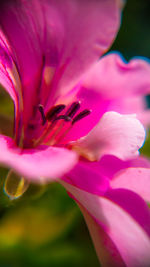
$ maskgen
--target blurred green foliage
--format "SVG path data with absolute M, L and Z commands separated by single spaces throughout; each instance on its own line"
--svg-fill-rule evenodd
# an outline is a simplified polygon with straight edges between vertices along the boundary
M 127 0 L 126 3 L 123 14 L 122 19 L 122 24 L 118 35 L 117 38 L 112 47 L 112 50 L 116 50 L 121 52 L 126 59 L 130 59 L 132 57 L 138 56 L 142 56 L 150 58 L 150 36 L 149 32 L 150 26 L 150 1 L 146 0 Z
M 41 187 L 37 185 L 30 185 L 26 193 L 19 199 L 11 201 L 3 191 L 4 183 L 8 170 L 1 167 L 0 172 L 1 179 L 0 180 L 0 267 L 52 267 L 74 267 L 78 266 L 97 267 L 99 264 L 83 218 L 78 208 L 72 199 L 70 199 L 65 190 L 58 184 L 51 184 L 45 187 Z M 150 57 L 150 36 L 149 32 L 150 24 L 150 1 L 146 0 L 128 0 L 125 8 L 122 21 L 122 25 L 116 40 L 111 49 L 119 51 L 124 55 L 127 60 L 134 56 L 145 56 Z M 10 129 L 12 129 L 13 105 L 8 96 L 0 91 L 0 126 L 1 132 L 10 133 Z M 150 156 L 150 138 L 148 138 L 141 152 Z

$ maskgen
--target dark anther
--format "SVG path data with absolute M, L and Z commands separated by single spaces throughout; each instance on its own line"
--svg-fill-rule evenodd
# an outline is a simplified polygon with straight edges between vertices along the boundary
M 54 106 L 50 109 L 46 115 L 46 119 L 49 121 L 51 121 L 55 119 L 56 117 L 66 106 L 62 104 L 60 104 L 55 106 Z
M 77 115 L 75 116 L 72 122 L 72 124 L 73 124 L 78 121 L 87 116 L 91 113 L 91 110 L 86 109 L 82 111 Z
M 42 124 L 43 126 L 46 122 L 46 117 L 45 117 L 43 105 L 39 104 L 38 107 L 39 110 L 42 118 Z
M 78 101 L 74 102 L 73 102 L 65 114 L 67 116 L 71 118 L 74 116 L 79 109 L 80 107 L 80 102 Z
M 58 120 L 62 120 L 60 119 L 67 121 L 65 122 L 73 120 L 71 118 L 71 117 L 65 115 L 61 115 L 57 117 L 56 116 L 55 121 Z

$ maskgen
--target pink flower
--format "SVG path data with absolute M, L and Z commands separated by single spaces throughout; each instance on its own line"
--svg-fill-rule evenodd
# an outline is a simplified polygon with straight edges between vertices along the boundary
M 0 3 L 0 23 L 1 27 L 0 40 L 0 82 L 13 99 L 15 108 L 15 133 L 14 140 L 1 134 L 0 139 L 0 162 L 11 168 L 30 181 L 44 182 L 62 178 L 58 181 L 63 184 L 79 204 L 87 221 L 99 256 L 104 266 L 141 266 L 150 262 L 149 254 L 150 248 L 150 213 L 142 197 L 149 202 L 149 162 L 138 157 L 138 150 L 143 144 L 145 137 L 145 131 L 141 123 L 148 124 L 148 117 L 143 96 L 149 92 L 150 84 L 149 76 L 150 70 L 149 64 L 145 61 L 136 59 L 127 64 L 116 54 L 110 54 L 97 61 L 99 57 L 108 48 L 116 34 L 119 24 L 119 0 L 109 0 L 102 1 L 94 0 L 85 1 L 77 0 L 46 0 L 40 1 L 36 0 L 28 1 L 11 0 Z

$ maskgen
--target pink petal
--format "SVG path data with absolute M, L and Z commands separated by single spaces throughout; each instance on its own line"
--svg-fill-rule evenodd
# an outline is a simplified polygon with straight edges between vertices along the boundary
M 89 115 L 83 119 L 75 123 L 69 132 L 64 138 L 64 141 L 70 142 L 68 141 L 74 141 L 88 134 L 99 121 L 103 114 L 109 109 L 110 101 L 102 98 L 100 94 L 97 92 L 91 89 L 87 89 L 83 87 L 81 87 L 76 97 L 76 99 L 80 101 L 81 103 L 81 111 L 85 109 L 87 109 L 91 111 L 90 115 Z
M 124 267 L 126 266 L 117 249 L 115 245 L 112 241 L 108 235 L 104 230 L 93 218 L 87 211 L 84 207 L 79 204 L 78 204 L 81 210 L 88 227 L 93 243 L 95 247 L 96 252 L 100 262 L 101 266 L 105 266 L 116 267 L 116 266 L 120 267 Z
M 95 61 L 107 50 L 115 36 L 119 26 L 120 19 L 120 15 L 118 1 L 114 0 L 107 0 L 103 1 L 91 0 L 86 2 L 78 0 L 74 0 L 56 1 L 50 1 L 59 11 L 61 15 L 65 21 L 64 33 L 64 37 L 62 50 L 61 59 L 58 71 L 56 73 L 56 77 L 55 79 L 56 85 L 60 88 L 59 92 L 59 96 L 65 94 L 69 89 L 75 85 L 84 71 L 88 69 L 91 64 Z
M 38 0 L 24 1 L 3 1 L 0 5 L 0 22 L 4 32 L 10 41 L 13 54 L 17 63 L 24 85 L 29 89 L 33 99 L 35 86 L 39 85 L 40 81 L 39 75 L 45 70 L 46 65 L 51 73 L 57 69 L 56 84 L 62 75 L 61 84 L 59 82 L 59 87 L 63 88 L 70 85 L 86 70 L 93 61 L 97 60 L 102 53 L 109 47 L 118 29 L 120 17 L 119 10 L 120 8 L 117 0 L 108 0 L 102 1 L 92 0 L 84 2 L 77 0 L 64 0 L 63 2 L 59 0 Z M 29 92 L 26 92 L 27 96 Z
M 138 59 L 134 59 L 127 63 L 121 58 L 119 54 L 113 53 L 105 56 L 97 63 L 91 67 L 89 71 L 83 76 L 81 82 L 79 87 L 78 85 L 78 92 L 76 97 L 81 101 L 81 109 L 88 109 L 92 110 L 91 114 L 86 118 L 80 122 L 80 121 L 76 124 L 74 126 L 65 138 L 70 141 L 76 140 L 81 137 L 85 135 L 96 125 L 103 114 L 107 111 L 114 111 L 118 112 L 122 114 L 129 114 L 136 113 L 139 120 L 146 126 L 150 125 L 149 112 L 145 110 L 147 107 L 145 99 L 143 95 L 149 93 L 150 83 L 149 77 L 150 73 L 150 64 L 144 60 Z
M 0 83 L 6 90 L 14 101 L 16 101 L 16 97 L 14 87 L 9 75 L 7 69 L 12 67 L 12 60 L 9 54 L 8 53 L 7 49 L 4 45 L 1 39 L 0 40 Z M 0 37 L 2 34 L 0 30 L 0 32 Z
M 16 147 L 15 143 L 11 138 L 0 135 L 0 160 L 1 164 L 4 164 L 9 167 L 12 168 L 22 176 L 26 177 L 30 180 L 37 182 L 42 182 L 49 181 L 53 180 L 62 176 L 73 168 L 73 167 L 77 162 L 77 155 L 73 152 L 63 148 L 51 147 L 42 146 L 35 149 L 23 149 Z
M 135 170 L 139 168 L 147 168 L 147 172 L 150 167 L 150 163 L 147 159 L 140 157 L 137 158 L 132 160 L 126 161 L 121 160 L 118 158 L 114 156 L 110 155 L 104 155 L 100 160 L 95 162 L 87 161 L 79 161 L 70 172 L 67 173 L 63 179 L 65 181 L 72 185 L 90 193 L 100 195 L 104 195 L 108 189 L 112 186 L 113 188 L 117 188 L 117 185 L 115 186 L 116 179 L 121 176 L 129 170 L 134 167 Z M 125 187 L 126 188 L 127 184 Z
M 87 74 L 84 80 L 84 88 L 92 88 L 96 90 L 102 94 L 104 98 L 112 99 L 119 98 L 124 98 L 129 97 L 135 95 L 145 95 L 150 93 L 150 78 L 149 80 L 150 72 L 150 64 L 146 60 L 140 59 L 132 59 L 128 64 L 118 53 L 112 53 L 103 57 Z
M 97 165 L 97 171 L 104 175 L 104 176 L 110 178 L 108 179 L 112 179 L 116 173 L 129 167 L 130 167 L 131 163 L 130 161 L 125 161 L 121 160 L 118 158 L 112 155 L 105 155 L 99 160 L 101 161 L 96 162 L 92 162 L 92 164 L 96 165 L 95 168 Z M 108 167 L 109 165 L 109 169 Z
M 13 61 L 11 51 L 8 42 L 3 34 L 1 30 L 0 31 L 0 83 L 4 88 L 13 100 L 16 106 L 17 106 L 19 101 L 21 102 L 22 95 L 21 92 L 21 84 L 19 76 L 15 65 Z M 17 99 L 20 98 L 19 100 Z
M 79 86 L 75 89 L 78 89 L 77 98 L 81 101 L 81 105 L 82 109 L 88 109 L 92 110 L 91 114 L 80 123 L 75 124 L 73 128 L 66 137 L 66 139 L 71 140 L 75 140 L 87 134 L 98 122 L 104 112 L 109 111 L 115 111 L 124 114 L 136 113 L 138 118 L 145 125 L 149 124 L 148 114 L 144 113 L 147 107 L 145 99 L 143 95 L 149 93 L 150 83 L 149 79 L 150 71 L 150 64 L 143 60 L 138 59 L 134 59 L 127 64 L 118 54 L 113 53 L 105 56 L 97 63 L 91 67 L 89 71 L 83 76 Z
M 129 168 L 115 175 L 113 179 L 111 180 L 111 184 L 112 188 L 125 188 L 133 191 L 137 193 L 147 201 L 150 202 L 150 168 L 142 168 L 139 167 L 135 168 Z
M 108 112 L 103 115 L 100 121 L 94 129 L 86 136 L 77 141 L 75 145 L 82 152 L 87 154 L 91 160 L 98 159 L 105 154 L 111 154 L 116 156 L 122 159 L 129 159 L 138 155 L 138 150 L 143 144 L 145 137 L 145 131 L 142 125 L 136 118 L 134 115 L 122 115 L 118 113 L 114 112 Z
M 93 195 L 77 188 L 64 182 L 61 182 L 66 188 L 87 210 L 97 221 L 106 232 L 114 243 L 120 254 L 122 258 L 128 267 L 136 267 L 141 266 L 148 267 L 150 262 L 150 253 L 149 255 L 150 247 L 150 239 L 139 221 L 132 217 L 132 212 L 126 210 L 117 203 L 114 202 L 110 199 Z M 136 205 L 137 211 L 139 212 L 139 217 L 142 212 L 143 219 L 144 221 L 146 217 L 145 226 L 148 223 L 150 230 L 149 211 L 147 207 L 147 211 L 143 200 L 135 194 L 131 192 L 133 195 L 132 199 L 132 203 L 127 203 L 131 205 Z M 144 210 L 138 210 L 138 206 L 142 207 Z M 129 196 L 126 194 L 126 198 Z
M 109 184 L 109 180 L 101 171 L 101 167 L 99 163 L 97 162 L 83 162 L 79 161 L 71 171 L 67 173 L 63 180 L 81 189 L 89 192 L 94 194 L 103 195 L 108 190 Z
M 39 8 L 39 1 L 34 1 L 34 5 L 32 1 L 20 1 L 2 1 L 0 4 L 0 24 L 2 29 L 5 36 L 9 41 L 9 49 L 12 55 L 21 79 L 25 106 L 24 113 L 27 120 L 32 112 L 32 104 L 34 104 L 35 91 L 39 86 L 41 77 L 42 61 L 42 55 L 43 51 L 40 43 L 39 34 L 43 33 L 42 26 L 43 28 L 43 22 L 41 18 L 41 12 Z M 41 21 L 41 26 L 39 26 L 39 20 Z M 35 21 L 38 16 L 40 19 Z
M 0 31 L 0 83 L 2 86 L 10 96 L 14 102 L 16 122 L 15 125 L 15 132 L 17 133 L 19 129 L 18 128 L 19 123 L 21 129 L 21 114 L 23 110 L 23 104 L 21 87 L 21 83 L 19 75 L 15 64 L 13 60 L 10 48 L 8 43 L 1 30 Z
M 108 190 L 105 195 L 107 198 L 118 205 L 123 209 L 129 214 L 130 214 L 135 221 L 141 225 L 141 226 L 149 236 L 150 238 L 150 210 L 148 206 L 145 202 L 141 197 L 141 196 L 129 190 L 122 188 L 120 189 L 116 189 Z
M 150 110 L 149 109 L 145 110 L 143 112 L 143 109 L 140 113 L 139 111 L 138 118 L 142 123 L 145 127 L 149 128 L 150 126 Z

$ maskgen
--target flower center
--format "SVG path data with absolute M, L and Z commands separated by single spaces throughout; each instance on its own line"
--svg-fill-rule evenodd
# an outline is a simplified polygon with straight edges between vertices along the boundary
M 34 145 L 34 147 L 44 143 L 44 144 L 51 145 L 61 144 L 61 142 L 74 125 L 74 124 L 90 114 L 92 112 L 91 111 L 87 109 L 81 110 L 83 111 L 78 112 L 80 109 L 80 101 L 75 101 L 77 102 L 73 102 L 67 109 L 67 106 L 63 104 L 56 105 L 51 108 L 47 113 L 46 115 L 45 115 L 43 106 L 41 105 L 38 106 L 39 111 L 41 115 L 42 122 L 43 128 L 44 126 L 43 132 L 39 139 L 35 140 Z

